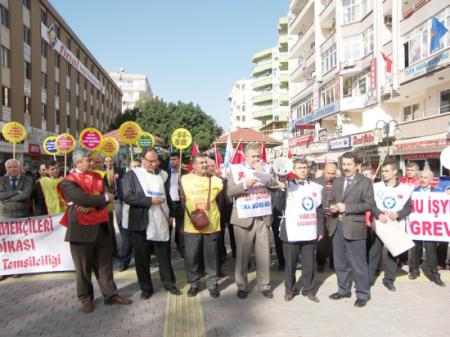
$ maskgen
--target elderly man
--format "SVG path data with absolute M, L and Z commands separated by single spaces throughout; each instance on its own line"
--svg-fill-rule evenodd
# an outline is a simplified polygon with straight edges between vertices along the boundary
M 180 291 L 176 286 L 176 282 L 170 258 L 169 213 L 163 179 L 158 169 L 158 154 L 151 148 L 146 148 L 141 152 L 142 166 L 135 168 L 126 173 L 122 180 L 122 187 L 124 202 L 129 205 L 128 226 L 133 247 L 138 281 L 142 291 L 141 298 L 145 300 L 150 298 L 154 292 L 150 271 L 150 254 L 152 246 L 158 259 L 160 278 L 165 290 L 175 295 L 181 295 Z
M 236 255 L 235 278 L 238 289 L 237 296 L 244 300 L 248 294 L 248 267 L 250 254 L 255 248 L 256 264 L 257 287 L 265 298 L 273 298 L 270 282 L 270 255 L 269 230 L 272 220 L 272 207 L 271 196 L 267 187 L 278 187 L 278 183 L 271 175 L 269 166 L 261 162 L 261 152 L 259 143 L 248 143 L 245 149 L 245 163 L 232 165 L 227 188 L 227 194 L 235 199 L 230 222 L 234 224 L 236 244 Z
M 184 232 L 185 252 L 185 265 L 188 281 L 191 285 L 188 291 L 188 296 L 192 297 L 197 295 L 200 290 L 200 284 L 201 274 L 199 270 L 201 251 L 203 252 L 204 262 L 208 277 L 207 286 L 211 297 L 218 298 L 220 294 L 217 284 L 218 261 L 219 263 L 218 253 L 220 230 L 220 214 L 216 199 L 218 195 L 223 189 L 223 185 L 221 179 L 215 176 L 208 176 L 208 157 L 201 153 L 196 155 L 192 159 L 194 172 L 181 177 L 182 194 L 185 204 Z M 202 226 L 197 222 L 193 221 L 192 214 L 203 212 L 207 218 L 207 222 Z
M 413 280 L 420 276 L 419 266 L 421 261 L 423 251 L 423 247 L 425 247 L 426 260 L 429 267 L 431 281 L 440 286 L 445 286 L 445 283 L 441 279 L 438 271 L 437 248 L 437 242 L 429 241 L 414 241 L 416 246 L 411 249 L 411 255 L 409 271 L 410 273 L 409 278 Z M 437 192 L 438 190 L 431 186 L 434 176 L 433 171 L 426 169 L 419 173 L 419 179 L 420 187 L 415 188 L 413 192 L 421 192 L 428 193 Z
M 45 164 L 47 176 L 43 176 L 36 182 L 34 194 L 34 199 L 35 215 L 39 216 L 42 215 L 52 215 L 62 213 L 65 211 L 65 205 L 63 200 L 57 189 L 58 184 L 64 179 L 59 177 L 59 171 L 58 162 L 53 159 L 49 159 Z
M 67 227 L 65 241 L 70 242 L 70 248 L 76 271 L 77 289 L 77 295 L 82 304 L 81 310 L 86 313 L 92 312 L 94 308 L 93 300 L 94 294 L 91 279 L 91 272 L 95 272 L 106 305 L 129 305 L 131 301 L 118 295 L 116 285 L 113 278 L 112 259 L 113 248 L 112 243 L 112 234 L 108 225 L 109 218 L 107 206 L 113 199 L 113 195 L 105 192 L 103 181 L 100 175 L 91 171 L 91 152 L 86 149 L 76 149 L 72 155 L 72 160 L 75 167 L 74 171 L 65 177 L 59 186 L 64 199 L 68 205 L 61 223 Z

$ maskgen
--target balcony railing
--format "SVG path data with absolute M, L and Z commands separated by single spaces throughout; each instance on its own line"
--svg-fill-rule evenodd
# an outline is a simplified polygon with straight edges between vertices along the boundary
M 405 115 L 402 114 L 402 116 L 396 119 L 401 124 L 415 121 L 422 120 L 428 118 L 446 114 L 450 113 L 450 104 L 448 104 L 438 107 L 437 107 L 430 109 L 424 111 L 424 110 L 420 111 L 420 110 L 412 112 L 411 114 Z

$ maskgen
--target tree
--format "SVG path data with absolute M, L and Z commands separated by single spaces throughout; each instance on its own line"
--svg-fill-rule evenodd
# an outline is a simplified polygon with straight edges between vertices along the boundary
M 137 115 L 139 113 L 139 109 L 137 108 L 130 109 L 132 110 L 127 109 L 124 113 L 117 116 L 112 122 L 110 126 L 110 131 L 118 129 L 122 123 L 129 121 L 136 121 Z

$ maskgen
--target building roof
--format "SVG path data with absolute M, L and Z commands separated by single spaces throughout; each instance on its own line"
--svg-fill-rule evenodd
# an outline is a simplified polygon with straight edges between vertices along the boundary
M 240 142 L 245 144 L 251 142 L 264 142 L 267 147 L 273 147 L 277 146 L 282 145 L 282 142 L 261 133 L 252 129 L 246 128 L 242 128 L 230 133 L 230 136 L 232 143 L 236 144 Z M 215 142 L 218 146 L 225 145 L 227 141 L 228 137 L 228 133 L 226 133 L 217 138 Z

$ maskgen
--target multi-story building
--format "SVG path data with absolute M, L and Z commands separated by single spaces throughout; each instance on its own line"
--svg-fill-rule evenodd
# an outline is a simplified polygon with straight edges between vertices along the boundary
M 449 1 L 340 0 L 290 0 L 289 5 L 289 61 L 290 93 L 290 129 L 292 133 L 289 143 L 293 153 L 305 153 L 318 162 L 337 159 L 341 153 L 351 149 L 358 149 L 363 160 L 374 163 L 379 161 L 379 145 L 390 145 L 398 137 L 390 148 L 390 154 L 399 156 L 403 163 L 408 160 L 418 160 L 421 166 L 428 165 L 438 174 L 441 170 L 438 160 L 433 161 L 447 144 L 448 123 L 450 119 L 448 105 L 450 94 L 450 84 L 448 71 L 449 34 L 442 38 L 440 48 L 430 53 L 431 21 L 433 15 L 450 27 Z
M 119 72 L 110 72 L 109 75 L 119 87 L 122 91 L 122 113 L 128 109 L 133 109 L 137 101 L 142 98 L 147 99 L 152 99 L 153 95 L 147 76 L 143 74 L 128 74 L 122 70 Z
M 253 97 L 252 80 L 250 79 L 237 80 L 233 87 L 228 98 L 229 100 L 229 123 L 230 133 L 240 128 L 251 128 L 257 130 L 261 127 L 261 122 L 253 118 L 252 109 L 253 105 L 252 100 Z
M 74 137 L 78 136 L 79 131 L 88 126 L 95 127 L 102 131 L 106 131 L 108 126 L 121 111 L 121 91 L 94 57 L 63 19 L 47 0 L 0 0 L 0 40 L 2 61 L 1 65 L 0 80 L 2 85 L 1 96 L 2 101 L 1 122 L 16 121 L 22 123 L 27 129 L 27 139 L 17 147 L 18 157 L 28 162 L 32 159 L 38 161 L 43 153 L 41 145 L 43 140 L 49 135 L 70 132 Z M 11 144 L 0 140 L 0 160 L 3 160 L 11 154 Z

